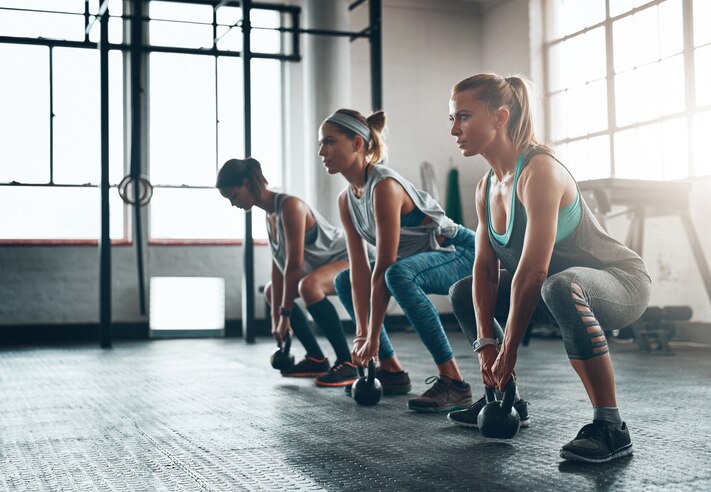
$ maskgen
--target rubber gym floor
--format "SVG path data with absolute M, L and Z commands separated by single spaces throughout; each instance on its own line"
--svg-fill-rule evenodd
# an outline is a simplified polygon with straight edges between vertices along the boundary
M 97 345 L 82 345 L 5 349 L 0 356 L 0 440 L 0 490 L 211 490 L 354 490 L 711 490 L 711 399 L 709 347 L 677 343 L 672 356 L 644 355 L 632 344 L 612 340 L 611 348 L 618 381 L 618 403 L 632 433 L 635 456 L 600 465 L 571 464 L 559 459 L 558 451 L 592 416 L 583 388 L 569 365 L 560 339 L 532 339 L 530 346 L 520 348 L 517 368 L 522 396 L 530 402 L 531 426 L 509 441 L 486 440 L 476 430 L 459 428 L 447 422 L 445 414 L 419 414 L 406 411 L 407 395 L 384 398 L 375 408 L 359 407 L 340 389 L 317 388 L 310 379 L 284 379 L 269 366 L 268 358 L 276 346 L 265 337 L 252 346 L 239 339 L 204 339 L 120 342 L 111 350 L 100 350 Z M 414 332 L 393 333 L 394 344 L 413 381 L 413 396 L 426 390 L 425 379 L 434 373 L 434 365 Z M 462 369 L 478 395 L 483 394 L 474 359 L 461 333 L 448 333 Z M 302 356 L 301 346 L 295 343 L 296 355 Z M 320 339 L 321 346 L 330 349 L 325 339 Z

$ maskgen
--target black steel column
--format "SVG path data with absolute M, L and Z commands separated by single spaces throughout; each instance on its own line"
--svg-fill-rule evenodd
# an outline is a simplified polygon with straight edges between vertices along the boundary
M 369 0 L 370 37 L 371 76 L 371 87 L 372 107 L 373 111 L 379 110 L 383 109 L 382 88 L 382 11 L 381 0 Z
M 242 305 L 242 327 L 244 336 L 247 343 L 255 343 L 254 290 L 254 244 L 252 234 L 252 218 L 251 211 L 246 211 L 245 216 L 243 251 Z M 249 157 L 251 153 L 251 46 L 250 41 L 251 29 L 250 18 L 251 0 L 241 0 L 243 43 L 242 53 L 243 65 L 244 113 L 244 134 L 245 156 Z
M 133 179 L 134 203 L 133 207 L 134 217 L 134 239 L 136 250 L 137 269 L 140 315 L 146 315 L 146 302 L 142 231 L 141 188 L 139 184 L 139 178 L 141 174 L 141 162 L 142 110 L 141 97 L 143 29 L 143 0 L 138 0 L 131 3 L 131 41 L 130 59 L 131 81 L 130 98 L 131 120 L 130 174 Z
M 111 250 L 109 194 L 110 189 L 109 180 L 109 66 L 108 7 L 101 14 L 100 25 L 100 40 L 99 45 L 100 57 L 101 133 L 101 181 L 100 185 L 101 205 L 101 234 L 99 244 L 100 268 L 100 347 L 105 348 L 111 348 L 112 342 L 111 279 Z M 104 5 L 108 5 L 108 0 L 105 0 Z

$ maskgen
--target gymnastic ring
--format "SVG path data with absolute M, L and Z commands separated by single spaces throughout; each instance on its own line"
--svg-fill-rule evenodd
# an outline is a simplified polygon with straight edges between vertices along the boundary
M 132 198 L 132 194 L 127 192 L 130 185 L 135 181 L 137 181 L 139 186 L 138 206 L 146 206 L 151 200 L 153 193 L 153 186 L 145 175 L 141 175 L 136 178 L 130 175 L 126 175 L 121 181 L 118 186 L 118 193 L 124 203 L 131 205 L 135 205 L 136 201 Z

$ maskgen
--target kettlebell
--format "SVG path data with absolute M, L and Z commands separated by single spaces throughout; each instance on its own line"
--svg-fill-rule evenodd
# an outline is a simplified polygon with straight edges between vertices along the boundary
M 359 405 L 368 406 L 374 406 L 379 402 L 383 395 L 383 389 L 381 383 L 375 376 L 376 368 L 375 363 L 375 359 L 371 359 L 368 364 L 368 372 L 366 377 L 363 367 L 358 367 L 359 379 L 352 385 L 352 397 Z
M 503 399 L 500 401 L 496 401 L 495 388 L 486 387 L 485 391 L 487 404 L 482 409 L 477 418 L 478 427 L 482 435 L 488 438 L 511 439 L 517 434 L 520 428 L 520 417 L 517 411 L 513 406 L 516 390 L 516 384 L 512 375 L 505 388 Z
M 271 366 L 275 369 L 283 371 L 293 366 L 295 362 L 294 356 L 290 354 L 291 340 L 291 336 L 290 332 L 287 332 L 283 344 L 281 340 L 277 342 L 279 349 L 271 355 Z

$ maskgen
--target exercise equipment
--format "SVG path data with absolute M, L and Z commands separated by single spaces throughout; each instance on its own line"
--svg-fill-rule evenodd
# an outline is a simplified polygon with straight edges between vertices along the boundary
M 352 397 L 359 405 L 366 406 L 374 406 L 379 402 L 383 395 L 383 389 L 381 383 L 375 376 L 376 371 L 375 360 L 371 359 L 369 362 L 367 376 L 364 373 L 363 367 L 358 367 L 359 378 L 352 386 Z
M 496 400 L 495 388 L 486 387 L 485 391 L 487 404 L 482 409 L 477 418 L 477 423 L 480 431 L 483 436 L 488 438 L 509 439 L 513 438 L 518 432 L 520 428 L 520 417 L 518 413 L 513 407 L 514 400 L 516 392 L 516 385 L 513 375 L 509 380 L 505 388 L 503 399 L 499 401 Z
M 283 341 L 277 341 L 278 350 L 272 354 L 270 362 L 273 368 L 282 371 L 286 370 L 293 366 L 295 362 L 295 358 L 290 352 L 292 339 L 291 335 L 288 331 Z
M 692 318 L 693 312 L 690 306 L 680 305 L 682 306 L 652 307 L 647 308 L 638 321 L 631 325 L 633 335 L 639 346 L 640 350 L 646 353 L 654 353 L 666 355 L 674 355 L 670 349 L 669 342 L 676 333 L 676 322 L 681 321 L 687 321 Z

